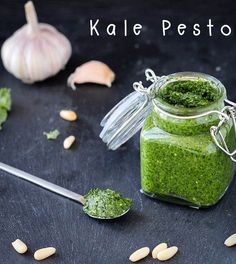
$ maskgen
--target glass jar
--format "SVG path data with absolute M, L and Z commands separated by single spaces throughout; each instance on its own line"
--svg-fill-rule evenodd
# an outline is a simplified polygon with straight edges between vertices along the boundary
M 137 91 L 123 99 L 102 121 L 104 128 L 100 136 L 107 143 L 109 148 L 114 149 L 126 141 L 138 130 L 142 127 L 140 138 L 141 166 L 141 191 L 146 195 L 166 201 L 198 208 L 211 206 L 217 203 L 224 194 L 232 181 L 234 172 L 234 150 L 236 145 L 234 124 L 235 106 L 225 106 L 226 94 L 225 88 L 222 83 L 210 75 L 190 72 L 184 72 L 158 77 L 149 72 L 146 77 L 154 83 L 146 90 L 141 83 L 135 83 L 134 87 Z M 187 80 L 203 80 L 209 82 L 219 95 L 216 101 L 202 107 L 195 107 L 187 108 L 170 105 L 158 96 L 168 83 Z
M 233 161 L 222 151 L 217 147 L 212 138 L 210 132 L 210 127 L 215 126 L 219 123 L 219 116 L 216 114 L 210 114 L 202 117 L 201 114 L 213 110 L 221 110 L 224 106 L 224 100 L 226 95 L 224 86 L 217 80 L 209 75 L 192 73 L 176 73 L 168 76 L 165 81 L 159 89 L 163 89 L 168 83 L 175 81 L 201 79 L 212 82 L 218 90 L 220 96 L 217 101 L 207 106 L 195 108 L 180 108 L 169 104 L 157 97 L 152 101 L 153 105 L 153 109 L 149 116 L 146 120 L 141 133 L 141 181 L 142 191 L 149 196 L 176 203 L 197 207 L 207 207 L 216 204 L 224 194 L 231 182 L 233 177 Z M 226 143 L 231 149 L 235 146 L 233 132 L 232 122 L 224 126 L 224 139 Z

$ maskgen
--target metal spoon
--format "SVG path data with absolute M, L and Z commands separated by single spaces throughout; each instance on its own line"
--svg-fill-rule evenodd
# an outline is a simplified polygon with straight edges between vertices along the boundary
M 35 176 L 23 171 L 8 165 L 1 162 L 0 163 L 0 169 L 20 178 L 35 184 L 43 188 L 53 192 L 70 199 L 80 203 L 83 205 L 85 204 L 85 200 L 84 196 L 81 195 L 71 191 L 52 183 Z M 128 208 L 128 210 L 119 215 L 109 218 L 99 217 L 86 213 L 91 217 L 97 219 L 114 219 L 122 216 L 128 212 L 130 208 Z

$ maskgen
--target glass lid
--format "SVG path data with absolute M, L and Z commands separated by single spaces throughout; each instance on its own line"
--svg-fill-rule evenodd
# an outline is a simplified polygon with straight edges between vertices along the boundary
M 122 100 L 105 116 L 101 122 L 103 129 L 100 134 L 100 138 L 107 144 L 108 148 L 114 150 L 130 139 L 131 137 L 141 129 L 147 117 L 152 109 L 152 100 L 154 96 L 154 92 L 162 85 L 165 78 L 165 76 L 161 77 L 156 76 L 152 70 L 148 69 L 145 71 L 146 79 L 147 81 L 151 81 L 152 84 L 147 88 L 143 87 L 142 82 L 136 82 L 132 85 L 135 91 L 127 96 Z

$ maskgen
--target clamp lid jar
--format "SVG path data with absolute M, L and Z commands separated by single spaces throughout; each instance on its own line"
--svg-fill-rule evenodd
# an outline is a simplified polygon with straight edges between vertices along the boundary
M 158 77 L 149 69 L 145 76 L 154 83 L 146 89 L 139 83 L 134 83 L 135 93 L 128 96 L 137 96 L 133 102 L 124 100 L 114 108 L 103 124 L 106 131 L 101 136 L 108 145 L 115 149 L 123 135 L 123 142 L 137 129 L 142 128 L 140 139 L 141 165 L 141 182 L 142 192 L 152 197 L 158 198 L 163 200 L 186 205 L 198 208 L 211 206 L 218 202 L 225 192 L 232 181 L 234 168 L 233 164 L 235 152 L 235 105 L 226 99 L 226 93 L 223 84 L 213 77 L 205 74 L 189 72 L 179 73 Z M 234 105 L 225 106 L 225 101 Z M 119 126 L 114 125 L 119 118 Z M 128 102 L 128 108 L 124 105 Z M 126 120 L 126 124 L 121 121 Z

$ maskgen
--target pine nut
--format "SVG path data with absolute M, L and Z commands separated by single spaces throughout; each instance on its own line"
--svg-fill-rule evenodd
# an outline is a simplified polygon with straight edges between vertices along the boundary
M 35 261 L 36 260 L 43 260 L 53 255 L 54 253 L 55 255 L 56 249 L 53 247 L 48 247 L 46 248 L 38 249 L 34 254 Z
M 63 143 L 64 149 L 69 149 L 75 141 L 75 137 L 72 135 L 66 138 L 65 139 Z
M 60 113 L 60 117 L 65 120 L 69 121 L 73 121 L 77 120 L 77 115 L 74 111 L 68 110 L 61 110 Z
M 176 246 L 172 246 L 172 247 L 166 249 L 162 251 L 157 254 L 157 259 L 161 261 L 169 260 L 170 259 L 177 253 L 178 249 Z
M 157 254 L 162 251 L 166 249 L 167 249 L 167 244 L 165 243 L 161 243 L 159 244 L 153 249 L 152 253 L 152 257 L 155 259 L 157 259 Z
M 232 235 L 225 240 L 224 244 L 228 247 L 230 247 L 236 245 L 236 234 L 234 234 Z
M 145 247 L 141 248 L 137 250 L 133 253 L 130 255 L 129 260 L 132 262 L 136 262 L 146 257 L 150 253 L 150 249 L 148 247 Z
M 24 254 L 27 250 L 27 247 L 25 243 L 19 239 L 16 239 L 13 243 L 12 241 L 12 245 L 15 250 L 20 254 Z

